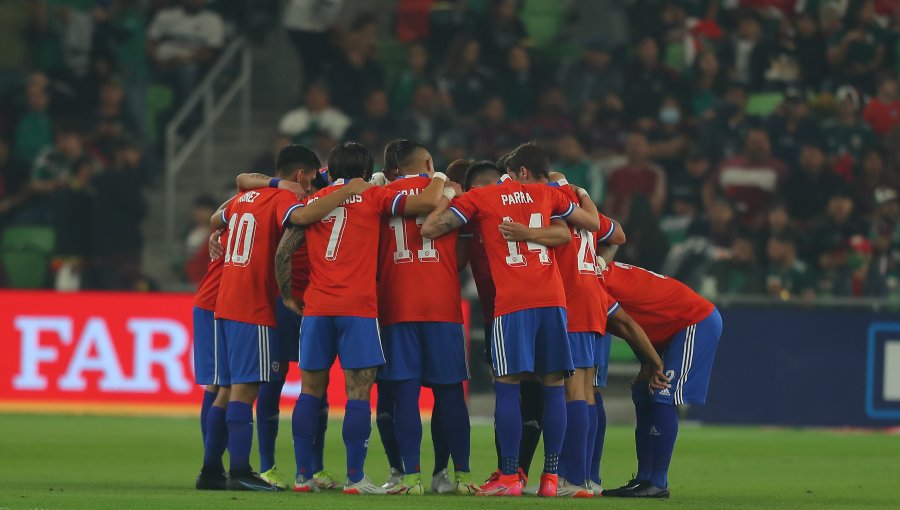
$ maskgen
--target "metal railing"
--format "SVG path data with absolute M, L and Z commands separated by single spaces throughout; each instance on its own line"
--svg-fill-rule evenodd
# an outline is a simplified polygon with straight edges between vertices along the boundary
M 214 143 L 216 123 L 237 95 L 241 93 L 240 132 L 242 146 L 248 142 L 250 131 L 252 52 L 245 38 L 238 38 L 225 49 L 200 83 L 165 127 L 165 215 L 164 228 L 165 240 L 171 251 L 177 250 L 175 230 L 176 212 L 175 184 L 179 174 L 198 146 L 203 145 L 203 174 L 206 187 L 210 185 L 215 158 Z M 178 140 L 179 133 L 186 123 L 195 121 L 195 110 L 199 107 L 201 111 L 201 122 L 179 147 Z M 239 66 L 239 73 L 217 97 L 216 85 L 235 63 Z

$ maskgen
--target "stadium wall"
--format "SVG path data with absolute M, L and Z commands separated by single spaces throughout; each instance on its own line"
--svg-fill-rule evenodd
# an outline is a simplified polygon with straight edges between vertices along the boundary
M 892 427 L 900 425 L 900 314 L 858 309 L 818 307 L 752 306 L 719 307 L 723 317 L 724 331 L 718 348 L 706 406 L 692 406 L 688 416 L 708 423 L 843 427 Z
M 197 413 L 203 389 L 194 384 L 192 350 L 192 294 L 89 293 L 66 293 L 0 290 L 0 411 L 129 414 L 178 414 Z M 343 373 L 336 364 L 330 373 L 329 402 L 332 410 L 342 410 L 345 403 Z M 292 403 L 300 391 L 299 370 L 293 366 L 282 396 L 285 403 Z M 428 412 L 433 404 L 431 391 L 423 391 L 420 406 Z M 465 305 L 466 332 L 468 328 L 469 307 Z

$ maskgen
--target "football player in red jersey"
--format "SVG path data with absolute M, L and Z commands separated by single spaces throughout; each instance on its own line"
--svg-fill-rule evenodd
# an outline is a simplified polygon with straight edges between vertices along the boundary
M 419 232 L 425 216 L 393 217 L 382 219 L 379 255 L 378 296 L 379 319 L 386 362 L 378 371 L 379 399 L 379 431 L 389 444 L 395 442 L 395 449 L 385 446 L 390 458 L 399 455 L 399 464 L 405 476 L 398 480 L 393 472 L 391 481 L 384 486 L 390 494 L 424 494 L 419 467 L 422 430 L 418 401 L 421 386 L 426 385 L 434 391 L 435 405 L 440 411 L 431 418 L 433 423 L 438 419 L 445 436 L 437 439 L 447 443 L 454 461 L 455 482 L 449 489 L 468 494 L 474 491 L 469 470 L 469 418 L 462 384 L 468 377 L 457 261 L 457 235 L 453 233 L 436 240 L 424 239 Z M 396 180 L 385 185 L 385 189 L 413 196 L 420 194 L 429 183 L 434 170 L 431 155 L 423 145 L 409 140 L 394 140 L 385 149 L 385 168 L 399 169 Z M 434 477 L 440 478 L 446 472 L 444 467 L 436 467 Z M 398 465 L 396 457 L 391 464 Z
M 554 215 L 592 232 L 599 228 L 598 217 L 578 208 L 562 194 L 546 185 L 518 183 L 511 176 L 522 171 L 545 177 L 549 171 L 549 162 L 543 149 L 533 144 L 524 144 L 504 159 L 509 172 L 499 184 L 471 190 L 449 204 L 446 200 L 427 219 L 422 229 L 423 237 L 435 239 L 471 221 L 475 223 L 483 241 L 496 291 L 492 344 L 496 400 L 495 420 L 501 448 L 501 475 L 480 488 L 480 495 L 519 496 L 523 487 L 518 472 L 518 453 L 522 431 L 518 385 L 524 374 L 539 373 L 544 384 L 544 433 L 545 455 L 543 482 L 554 486 L 566 422 L 564 377 L 573 367 L 566 334 L 565 294 L 554 257 L 547 247 L 533 242 L 522 243 L 505 240 L 498 227 L 505 222 L 518 222 L 534 227 L 545 227 Z
M 347 450 L 348 478 L 343 491 L 348 494 L 384 494 L 385 490 L 375 485 L 365 476 L 363 468 L 371 429 L 369 396 L 378 366 L 384 363 L 377 318 L 376 266 L 369 255 L 378 251 L 380 223 L 384 216 L 425 214 L 433 209 L 441 197 L 446 176 L 435 172 L 431 183 L 418 194 L 409 196 L 379 187 L 372 187 L 335 207 L 320 221 L 308 223 L 289 221 L 306 226 L 303 236 L 308 246 L 310 266 L 310 284 L 305 293 L 300 345 L 300 365 L 304 384 L 294 412 L 294 437 L 298 468 L 295 489 L 302 492 L 316 490 L 310 476 L 311 459 L 318 425 L 317 417 L 326 388 L 328 371 L 338 355 L 345 372 L 348 397 L 343 433 Z M 354 141 L 335 146 L 329 155 L 328 172 L 335 183 L 306 200 L 307 208 L 342 190 L 347 179 L 370 177 L 374 163 L 371 155 L 365 147 Z M 283 257 L 278 257 L 277 272 L 290 271 Z M 292 301 L 290 290 L 282 287 L 282 298 L 288 303 Z
M 257 396 L 259 383 L 271 381 L 274 364 L 271 354 L 278 346 L 272 339 L 276 323 L 274 310 L 275 286 L 273 252 L 287 220 L 312 222 L 324 217 L 336 206 L 369 185 L 359 180 L 340 193 L 312 207 L 299 208 L 297 194 L 286 190 L 266 188 L 241 192 L 210 219 L 214 229 L 229 227 L 215 316 L 219 323 L 216 367 L 220 384 L 231 388 L 226 414 L 230 460 L 230 475 L 226 483 L 227 489 L 269 491 L 282 489 L 265 481 L 252 471 L 249 460 L 252 437 L 252 405 Z M 288 177 L 291 172 L 286 170 L 279 176 Z M 272 186 L 280 186 L 279 182 L 273 179 Z
M 676 405 L 705 403 L 712 366 L 722 327 L 721 318 L 714 305 L 677 280 L 635 266 L 614 262 L 604 270 L 603 277 L 609 293 L 640 327 L 663 358 L 665 375 L 671 384 L 665 387 L 647 386 L 648 370 L 644 365 L 632 388 L 637 420 L 635 435 L 638 469 L 636 477 L 623 487 L 603 492 L 606 496 L 651 498 L 669 498 L 668 469 L 677 435 L 678 425 Z

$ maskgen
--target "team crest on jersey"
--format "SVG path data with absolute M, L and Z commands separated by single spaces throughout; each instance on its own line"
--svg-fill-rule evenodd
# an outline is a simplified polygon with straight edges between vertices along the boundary
M 279 361 L 278 363 L 277 361 L 272 363 L 272 371 L 277 373 L 278 371 L 279 373 L 280 366 Z

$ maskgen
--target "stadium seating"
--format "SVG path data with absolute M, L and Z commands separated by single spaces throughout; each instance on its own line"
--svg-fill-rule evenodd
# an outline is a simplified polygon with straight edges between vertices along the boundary
M 23 226 L 7 228 L 0 242 L 0 253 L 2 253 L 2 263 L 9 280 L 10 287 L 19 289 L 26 288 L 38 288 L 45 285 L 49 271 L 49 261 L 54 247 L 55 237 L 53 229 L 48 227 L 35 227 Z

